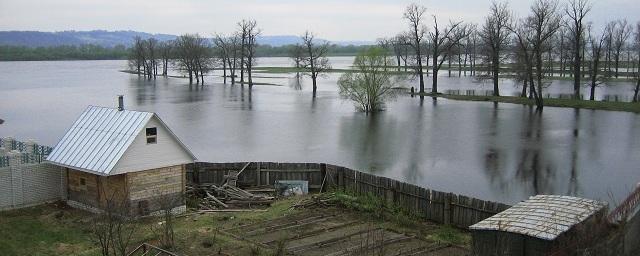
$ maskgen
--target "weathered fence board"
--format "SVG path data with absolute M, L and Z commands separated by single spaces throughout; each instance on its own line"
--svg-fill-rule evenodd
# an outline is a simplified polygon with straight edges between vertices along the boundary
M 312 163 L 292 163 L 252 162 L 238 177 L 238 185 L 272 185 L 277 180 L 305 180 L 309 182 L 309 188 L 318 189 L 324 185 L 325 190 L 329 188 L 347 190 L 360 195 L 373 195 L 397 206 L 416 216 L 432 221 L 465 228 L 508 208 L 507 205 L 429 189 L 387 178 L 366 173 L 335 165 Z M 231 170 L 241 170 L 247 162 L 231 163 L 208 163 L 200 162 L 187 166 L 187 180 L 196 183 L 222 183 L 227 172 Z

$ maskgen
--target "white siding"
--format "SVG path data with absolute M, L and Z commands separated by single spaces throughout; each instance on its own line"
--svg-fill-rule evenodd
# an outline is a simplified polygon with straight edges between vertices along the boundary
M 195 161 L 190 155 L 161 123 L 155 115 L 154 115 L 136 137 L 131 145 L 125 152 L 121 159 L 117 163 L 111 173 L 111 175 L 145 170 L 190 163 Z M 146 144 L 146 128 L 152 128 L 157 127 L 157 144 Z

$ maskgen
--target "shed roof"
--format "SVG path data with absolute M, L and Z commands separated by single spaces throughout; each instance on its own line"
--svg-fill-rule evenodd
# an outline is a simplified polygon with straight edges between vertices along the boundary
M 537 195 L 531 197 L 527 200 L 519 203 L 508 209 L 469 227 L 471 230 L 487 230 L 502 231 L 521 234 L 546 240 L 553 240 L 563 233 L 567 231 L 573 226 L 582 222 L 595 213 L 607 206 L 607 204 L 599 201 L 568 196 L 550 195 Z
M 156 113 L 127 110 L 93 106 L 89 106 L 80 116 L 57 144 L 46 160 L 51 163 L 102 175 L 108 175 L 119 160 L 151 118 L 157 117 Z M 179 140 L 171 131 L 170 133 L 190 155 L 195 159 L 192 153 Z M 168 127 L 158 118 L 163 125 L 170 131 Z

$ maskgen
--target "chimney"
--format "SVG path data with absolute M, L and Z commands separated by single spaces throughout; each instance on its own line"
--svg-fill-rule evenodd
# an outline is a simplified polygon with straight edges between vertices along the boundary
M 124 110 L 124 108 L 123 95 L 118 95 L 118 111 L 120 111 Z

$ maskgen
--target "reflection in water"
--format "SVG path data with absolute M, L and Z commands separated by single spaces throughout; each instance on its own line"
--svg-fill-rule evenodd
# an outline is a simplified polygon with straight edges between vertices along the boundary
M 568 187 L 567 195 L 571 195 L 573 196 L 578 195 L 578 189 L 579 189 L 577 181 L 578 169 L 578 160 L 579 140 L 579 133 L 580 113 L 580 109 L 574 109 L 573 136 L 571 152 L 571 169 Z
M 338 73 L 319 80 L 317 99 L 310 96 L 309 78 L 290 73 L 290 78 L 256 78 L 256 82 L 286 84 L 288 79 L 290 86 L 255 86 L 250 91 L 246 86 L 221 84 L 223 78 L 213 78 L 204 86 L 191 86 L 183 79 L 165 78 L 149 81 L 117 71 L 127 62 L 121 61 L 91 62 L 94 68 L 87 68 L 87 62 L 62 62 L 0 63 L 0 70 L 6 71 L 0 78 L 0 113 L 6 121 L 0 130 L 0 136 L 13 136 L 26 139 L 33 138 L 45 144 L 54 144 L 87 105 L 114 106 L 115 95 L 124 94 L 127 108 L 157 112 L 202 161 L 222 162 L 243 161 L 325 162 L 373 172 L 425 187 L 513 204 L 535 193 L 560 193 L 607 200 L 609 191 L 620 199 L 640 180 L 640 156 L 639 115 L 619 112 L 545 108 L 544 115 L 527 106 L 481 102 L 465 102 L 427 97 L 414 98 L 401 96 L 387 105 L 386 111 L 372 115 L 355 112 L 352 103 L 339 97 L 337 85 Z M 447 89 L 479 88 L 483 85 L 470 82 L 471 78 L 443 79 L 441 85 Z M 557 85 L 555 81 L 549 91 L 572 90 L 571 86 Z M 78 77 L 77 70 L 83 70 L 87 75 Z M 627 90 L 622 86 L 605 90 Z M 417 81 L 407 81 L 412 87 Z M 28 70 L 40 70 L 37 74 Z
M 289 78 L 289 86 L 295 90 L 302 90 L 302 85 L 303 87 L 301 76 L 302 75 L 298 72 L 296 72 L 296 73 L 293 77 Z
M 549 157 L 546 155 L 545 142 L 545 129 L 542 114 L 538 109 L 534 110 L 534 106 L 530 106 L 524 127 L 525 131 L 525 142 L 522 146 L 520 157 L 516 171 L 516 177 L 525 185 L 529 186 L 530 191 L 529 195 L 535 195 L 543 193 L 555 193 L 549 183 L 555 174 L 551 162 L 547 161 Z

